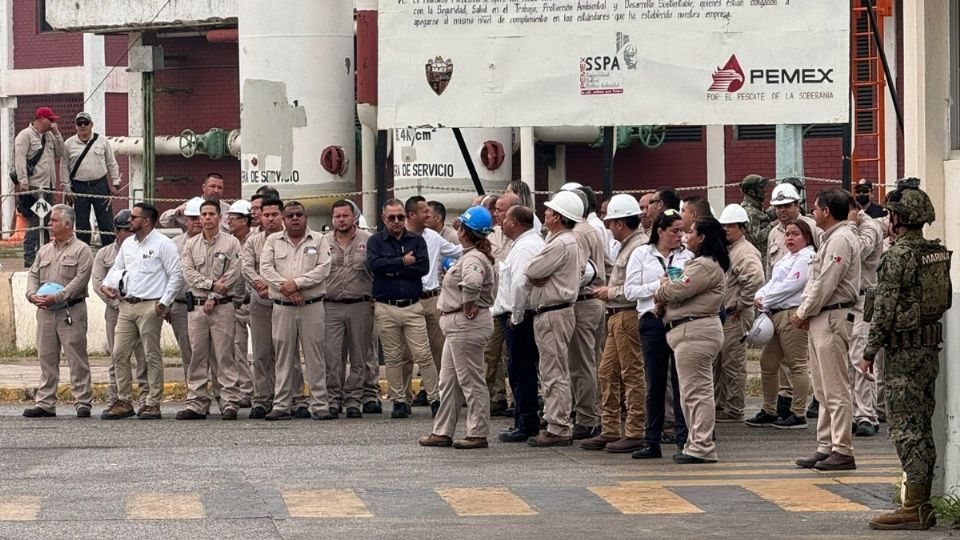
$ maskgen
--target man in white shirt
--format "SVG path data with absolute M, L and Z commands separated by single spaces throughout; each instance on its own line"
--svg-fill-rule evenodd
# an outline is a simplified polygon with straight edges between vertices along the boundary
M 533 227 L 533 210 L 519 204 L 509 208 L 501 222 L 503 232 L 512 242 L 511 249 L 503 261 L 498 261 L 499 277 L 497 295 L 492 311 L 499 323 L 506 342 L 509 355 L 507 366 L 508 376 L 514 399 L 514 426 L 500 433 L 499 440 L 503 442 L 525 442 L 528 438 L 536 436 L 539 430 L 538 403 L 538 372 L 539 354 L 534 336 L 532 307 L 529 301 L 530 290 L 525 286 L 526 280 L 524 272 L 530 259 L 545 248 L 544 240 Z
M 161 418 L 159 406 L 163 391 L 163 365 L 160 347 L 160 331 L 163 318 L 184 284 L 183 270 L 177 250 L 172 240 L 155 230 L 158 217 L 157 209 L 149 203 L 137 203 L 131 211 L 131 230 L 134 234 L 121 247 L 115 262 L 103 282 L 101 290 L 108 299 L 122 298 L 115 334 L 115 343 L 112 358 L 116 375 L 118 394 L 118 400 L 101 414 L 101 419 L 119 419 L 131 416 L 135 413 L 131 403 L 132 383 L 131 353 L 138 343 L 142 343 L 147 363 L 150 392 L 140 416 L 141 420 Z

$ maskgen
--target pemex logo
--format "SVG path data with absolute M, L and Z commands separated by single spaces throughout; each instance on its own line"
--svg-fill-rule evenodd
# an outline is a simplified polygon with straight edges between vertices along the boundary
M 712 73 L 713 82 L 707 91 L 714 92 L 725 92 L 729 93 L 736 92 L 744 86 L 745 78 L 744 73 L 734 53 L 723 68 L 718 68 Z

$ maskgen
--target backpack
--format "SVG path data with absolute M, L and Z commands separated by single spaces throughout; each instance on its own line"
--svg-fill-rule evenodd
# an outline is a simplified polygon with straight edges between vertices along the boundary
M 921 287 L 921 301 L 919 306 L 920 324 L 928 324 L 937 322 L 952 305 L 952 284 L 950 278 L 950 273 L 952 253 L 938 240 L 924 242 L 915 253 L 917 265 L 916 283 Z

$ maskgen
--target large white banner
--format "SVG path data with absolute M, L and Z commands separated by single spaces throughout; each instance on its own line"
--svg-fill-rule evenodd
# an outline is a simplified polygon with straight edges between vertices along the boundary
M 424 126 L 482 127 L 635 125 L 640 124 L 748 124 L 841 123 L 849 118 L 849 0 L 379 0 L 379 122 L 381 128 Z

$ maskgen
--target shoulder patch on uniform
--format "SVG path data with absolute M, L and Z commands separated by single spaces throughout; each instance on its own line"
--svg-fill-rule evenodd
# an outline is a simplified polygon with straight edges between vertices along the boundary
M 843 258 L 841 256 L 838 255 L 833 257 L 833 262 L 839 264 L 843 262 Z
M 689 285 L 692 281 L 692 280 L 688 275 L 684 274 L 678 279 L 685 285 Z
M 474 264 L 470 266 L 471 270 L 479 274 L 483 275 L 484 273 L 483 267 L 479 264 Z

